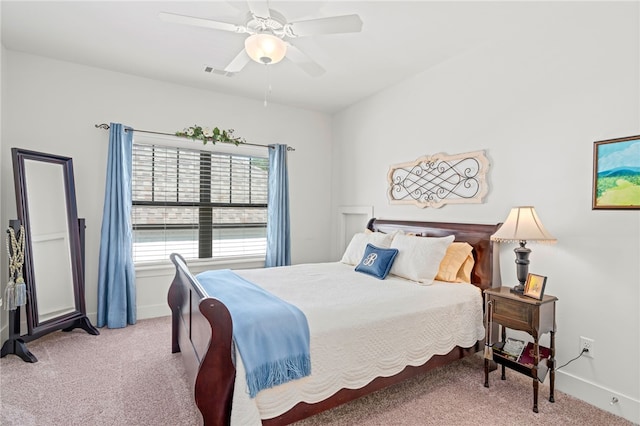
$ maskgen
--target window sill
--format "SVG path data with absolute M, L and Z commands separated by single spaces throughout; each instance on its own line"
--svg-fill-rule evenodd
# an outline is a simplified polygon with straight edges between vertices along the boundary
M 186 260 L 191 272 L 195 274 L 204 271 L 214 269 L 237 269 L 264 268 L 265 257 L 240 257 L 238 258 L 216 259 L 190 259 Z M 174 265 L 169 261 L 163 261 L 159 262 L 152 262 L 136 264 L 135 269 L 136 277 L 143 278 L 143 277 L 164 276 L 171 274 L 175 271 Z

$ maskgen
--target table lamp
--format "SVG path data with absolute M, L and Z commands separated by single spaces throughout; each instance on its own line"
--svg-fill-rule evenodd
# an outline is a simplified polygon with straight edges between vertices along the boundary
M 528 275 L 529 255 L 531 251 L 526 245 L 527 241 L 554 243 L 558 241 L 543 226 L 533 206 L 520 206 L 512 208 L 506 220 L 496 233 L 489 238 L 493 241 L 502 242 L 518 242 L 520 246 L 514 249 L 516 256 L 516 266 L 517 278 L 520 284 L 511 289 L 512 292 L 522 294 L 524 291 L 524 286 Z

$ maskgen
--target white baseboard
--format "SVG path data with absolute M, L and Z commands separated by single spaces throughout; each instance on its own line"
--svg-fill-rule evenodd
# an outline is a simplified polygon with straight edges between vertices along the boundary
M 136 317 L 137 320 L 143 319 L 147 319 L 166 316 L 171 316 L 171 311 L 168 304 L 164 303 L 164 304 L 137 306 Z M 93 312 L 91 313 L 87 313 L 87 317 L 90 319 L 91 323 L 95 326 L 97 322 L 97 313 Z
M 631 397 L 601 386 L 570 374 L 563 371 L 556 371 L 556 388 L 560 391 L 586 402 L 598 408 L 624 418 L 636 424 L 640 424 L 640 401 Z M 614 397 L 617 402 L 614 402 Z
M 137 306 L 137 319 L 146 319 L 167 316 L 171 316 L 171 310 L 168 305 L 169 304 L 164 303 L 164 304 L 141 306 Z

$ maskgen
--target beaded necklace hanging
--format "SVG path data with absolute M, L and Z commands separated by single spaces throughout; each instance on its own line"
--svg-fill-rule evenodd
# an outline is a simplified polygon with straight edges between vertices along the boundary
M 23 268 L 25 252 L 25 230 L 21 224 L 17 237 L 13 227 L 9 227 L 7 231 L 7 237 L 6 241 L 9 264 L 9 281 L 5 290 L 6 310 L 14 310 L 19 306 L 26 304 L 26 285 L 23 276 Z

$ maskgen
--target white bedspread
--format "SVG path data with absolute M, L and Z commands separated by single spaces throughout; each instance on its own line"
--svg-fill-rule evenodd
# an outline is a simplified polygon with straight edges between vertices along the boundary
M 377 377 L 397 374 L 409 365 L 415 366 L 422 365 L 434 355 L 447 353 L 456 346 L 469 347 L 484 337 L 481 290 L 472 285 L 435 282 L 430 286 L 422 286 L 390 275 L 383 281 L 355 271 L 353 266 L 336 262 L 330 263 L 297 265 L 288 267 L 233 271 L 300 308 L 307 317 L 311 333 L 311 350 L 312 372 L 311 376 L 262 391 L 253 399 L 249 399 L 244 370 L 240 357 L 236 356 L 236 377 L 232 416 L 232 425 L 260 424 L 260 418 L 272 418 L 285 412 L 301 401 L 314 403 L 327 398 L 343 388 L 361 388 Z

